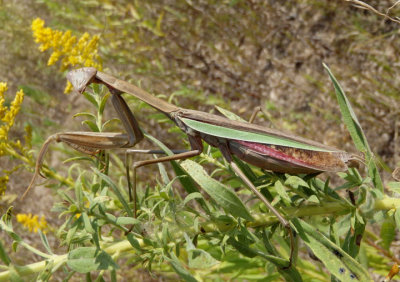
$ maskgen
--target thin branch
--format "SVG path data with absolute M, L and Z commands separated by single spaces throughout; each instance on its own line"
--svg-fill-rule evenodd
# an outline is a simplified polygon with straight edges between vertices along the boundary
M 394 18 L 388 15 L 388 14 L 392 8 L 393 8 L 400 3 L 400 1 L 398 1 L 388 9 L 386 13 L 383 13 L 375 9 L 375 8 L 368 4 L 358 0 L 345 0 L 346 2 L 350 2 L 354 4 L 354 6 L 361 9 L 365 9 L 371 11 L 376 14 L 392 21 L 400 24 L 400 20 L 396 18 Z

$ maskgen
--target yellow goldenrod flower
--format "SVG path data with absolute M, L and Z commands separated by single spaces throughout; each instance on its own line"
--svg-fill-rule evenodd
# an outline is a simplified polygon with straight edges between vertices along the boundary
M 99 36 L 95 35 L 91 37 L 88 33 L 84 33 L 78 40 L 76 36 L 72 35 L 71 31 L 64 32 L 45 27 L 45 23 L 43 19 L 38 18 L 32 21 L 32 29 L 35 42 L 40 43 L 39 50 L 44 51 L 51 48 L 53 51 L 49 58 L 48 63 L 49 66 L 54 64 L 61 59 L 61 71 L 67 70 L 66 69 L 71 66 L 78 67 L 94 67 L 101 70 L 102 66 L 100 58 L 98 54 L 98 46 Z M 65 92 L 69 92 L 71 90 L 71 86 L 67 85 Z
M 39 219 L 38 215 L 34 215 L 33 217 L 31 213 L 27 214 L 20 213 L 22 214 L 17 214 L 17 221 L 20 223 L 31 232 L 37 233 L 38 229 L 41 229 L 42 232 L 45 233 L 48 231 L 48 225 L 46 220 L 44 216 L 43 216 Z
M 9 180 L 8 174 L 4 176 L 0 177 L 0 196 L 3 196 L 6 190 L 6 186 Z
M 9 109 L 1 120 L 9 125 L 11 128 L 14 123 L 15 116 L 16 116 L 20 109 L 21 105 L 23 101 L 24 95 L 23 90 L 19 90 L 16 94 L 16 95 Z
M 0 82 L 0 120 L 3 117 L 7 108 L 4 105 L 5 100 L 4 95 L 8 88 L 6 83 L 2 82 Z
M 7 89 L 7 84 L 2 82 L 0 84 L 0 137 L 0 141 L 3 140 L 3 141 L 8 139 L 8 133 L 10 129 L 14 124 L 15 118 L 19 111 L 21 107 L 23 101 L 24 95 L 23 90 L 19 90 L 16 95 L 9 108 L 4 105 L 5 98 L 4 97 L 5 92 Z

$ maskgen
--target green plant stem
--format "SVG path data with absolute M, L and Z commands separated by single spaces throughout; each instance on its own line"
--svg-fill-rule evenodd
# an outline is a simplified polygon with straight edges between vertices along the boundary
M 385 210 L 396 209 L 400 207 L 400 198 L 394 198 L 386 197 L 375 201 L 374 209 L 377 210 Z
M 31 167 L 35 167 L 35 163 L 30 159 L 27 157 L 22 155 L 17 152 L 12 148 L 8 146 L 7 145 L 4 149 L 8 154 L 26 163 Z M 74 186 L 74 183 L 67 178 L 64 177 L 59 174 L 54 172 L 47 168 L 43 167 L 42 169 L 44 173 L 50 177 L 51 178 L 55 179 L 72 187 Z
M 304 206 L 299 208 L 282 208 L 281 211 L 289 218 L 313 216 L 322 215 L 339 215 L 349 213 L 353 208 L 349 206 L 344 205 L 339 202 L 330 202 L 319 206 L 315 205 Z M 267 213 L 257 213 L 252 215 L 254 221 L 249 222 L 245 225 L 248 227 L 252 227 L 267 226 L 275 223 L 278 221 L 276 217 Z M 236 225 L 232 224 L 220 223 L 213 221 L 207 221 L 200 225 L 202 229 L 206 232 L 211 232 L 219 230 L 221 232 L 225 232 L 231 230 Z M 395 209 L 400 207 L 400 198 L 385 198 L 380 200 L 376 200 L 374 208 L 377 210 L 386 210 Z M 192 227 L 188 232 L 193 232 L 194 230 Z
M 55 255 L 51 256 L 48 260 L 45 260 L 35 263 L 24 266 L 14 266 L 15 270 L 17 271 L 19 275 L 24 276 L 30 275 L 42 271 L 46 266 L 48 261 L 53 261 L 54 265 L 67 263 L 68 258 L 68 254 L 64 254 L 62 255 Z M 132 251 L 133 249 L 132 245 L 126 240 L 124 240 L 113 244 L 102 249 L 110 255 L 113 256 L 116 254 L 120 255 L 121 254 L 128 251 Z M 10 277 L 10 271 L 0 272 L 0 281 L 8 281 Z M 144 245 L 144 241 L 139 238 L 138 237 L 138 241 L 141 247 L 145 246 Z
M 24 162 L 33 167 L 35 166 L 34 162 L 25 156 L 22 155 L 16 152 L 13 148 L 9 146 L 6 146 L 3 148 L 5 152 L 6 152 L 10 155 Z
M 352 207 L 347 207 L 338 202 L 332 202 L 320 206 L 312 205 L 299 208 L 287 208 L 281 210 L 289 217 L 299 217 L 329 214 L 342 214 L 350 211 Z M 126 252 L 134 250 L 131 244 L 126 240 L 109 245 L 103 249 L 103 250 L 113 257 L 118 257 Z M 47 260 L 23 266 L 13 266 L 19 274 L 23 276 L 40 272 L 47 266 Z M 218 231 L 222 232 L 230 230 L 236 226 L 235 224 L 229 224 L 212 221 L 201 223 L 202 232 L 213 232 Z M 258 213 L 260 214 L 253 214 L 254 221 L 247 224 L 248 227 L 255 227 L 272 224 L 277 222 L 277 219 L 271 215 Z M 400 207 L 400 199 L 396 198 L 384 198 L 375 202 L 374 208 L 377 210 L 388 210 Z M 61 255 L 51 255 L 48 260 L 52 261 L 55 264 L 65 264 L 68 258 L 68 254 Z M 7 281 L 10 277 L 10 270 L 0 272 L 0 281 Z M 144 241 L 137 237 L 140 247 L 144 247 Z M 193 227 L 186 231 L 194 231 Z M 179 235 L 182 233 L 178 232 L 174 235 Z
M 27 243 L 23 241 L 18 242 L 20 245 L 31 251 L 31 252 L 48 259 L 52 257 L 53 256 L 45 253 L 44 253 L 37 249 L 31 246 Z
M 53 179 L 55 179 L 62 183 L 63 183 L 71 187 L 74 187 L 75 183 L 70 180 L 69 179 L 64 177 L 59 174 L 54 172 L 51 170 L 47 168 L 42 168 L 43 172 L 48 176 Z
M 41 271 L 45 268 L 47 264 L 47 260 L 42 261 L 24 266 L 14 266 L 14 268 L 18 273 L 21 276 L 25 276 L 40 272 Z M 64 254 L 65 255 L 56 255 L 52 256 L 50 260 L 51 260 L 56 264 L 63 262 L 64 264 L 67 259 L 68 255 Z M 10 272 L 9 270 L 0 273 L 0 281 L 9 281 L 10 277 Z

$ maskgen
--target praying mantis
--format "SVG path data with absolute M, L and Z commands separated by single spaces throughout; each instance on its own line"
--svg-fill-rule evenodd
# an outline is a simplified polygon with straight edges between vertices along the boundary
M 247 122 L 234 121 L 224 117 L 204 112 L 181 108 L 156 97 L 133 85 L 90 67 L 74 70 L 68 73 L 67 77 L 78 93 L 83 93 L 88 85 L 92 83 L 104 84 L 112 94 L 111 101 L 127 133 L 118 133 L 68 132 L 54 134 L 49 137 L 40 150 L 35 169 L 35 173 L 25 195 L 33 185 L 42 165 L 45 152 L 52 141 L 63 142 L 84 153 L 93 154 L 103 149 L 124 148 L 132 147 L 142 140 L 144 136 L 136 119 L 121 95 L 126 93 L 143 101 L 164 114 L 176 124 L 187 136 L 191 147 L 189 151 L 175 150 L 174 155 L 136 162 L 133 168 L 133 178 L 137 177 L 135 171 L 139 167 L 150 164 L 194 157 L 202 153 L 203 149 L 203 141 L 214 147 L 218 148 L 235 173 L 256 196 L 260 199 L 277 218 L 282 225 L 289 233 L 292 247 L 290 257 L 291 263 L 293 251 L 294 236 L 288 220 L 277 211 L 265 197 L 244 174 L 233 160 L 233 156 L 262 169 L 294 174 L 303 173 L 307 174 L 323 172 L 335 172 L 344 171 L 354 164 L 357 157 L 344 151 L 313 141 Z M 136 216 L 136 181 L 133 181 L 133 201 Z M 126 152 L 139 152 L 138 149 Z M 152 154 L 157 151 L 148 151 Z M 129 168 L 127 174 L 129 179 Z

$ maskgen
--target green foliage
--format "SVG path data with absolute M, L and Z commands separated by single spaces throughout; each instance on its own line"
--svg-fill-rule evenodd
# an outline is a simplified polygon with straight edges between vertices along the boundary
M 65 218 L 65 222 L 56 233 L 61 243 L 69 248 L 66 254 L 54 254 L 45 235 L 40 233 L 41 240 L 47 253 L 43 253 L 27 243 L 13 230 L 10 213 L 5 214 L 0 222 L 2 230 L 6 231 L 14 241 L 14 248 L 21 246 L 42 257 L 44 261 L 31 266 L 16 266 L 1 244 L 1 256 L 6 268 L 0 275 L 0 280 L 37 273 L 42 280 L 49 280 L 59 267 L 67 268 L 68 278 L 76 273 L 97 273 L 99 278 L 108 274 L 113 278 L 121 267 L 119 257 L 129 258 L 129 263 L 163 275 L 176 275 L 187 281 L 197 281 L 204 277 L 212 279 L 276 279 L 276 269 L 286 281 L 297 281 L 315 279 L 328 279 L 329 275 L 319 271 L 323 265 L 332 276 L 342 281 L 366 281 L 371 279 L 366 268 L 372 255 L 379 260 L 383 258 L 369 248 L 360 265 L 360 254 L 361 238 L 366 236 L 366 225 L 374 220 L 374 213 L 367 209 L 385 209 L 385 201 L 380 203 L 368 181 L 363 180 L 357 170 L 353 169 L 341 174 L 345 182 L 342 187 L 362 186 L 349 199 L 338 193 L 326 182 L 312 176 L 301 175 L 297 176 L 265 172 L 241 162 L 237 163 L 253 182 L 291 222 L 293 230 L 297 233 L 296 252 L 303 252 L 306 245 L 321 262 L 309 264 L 310 258 L 297 256 L 296 262 L 289 266 L 290 242 L 285 230 L 280 227 L 276 218 L 257 201 L 252 201 L 248 191 L 241 189 L 233 193 L 232 188 L 240 188 L 242 184 L 225 163 L 216 149 L 207 147 L 205 153 L 199 156 L 196 161 L 188 160 L 172 164 L 178 176 L 170 180 L 163 165 L 158 166 L 164 180 L 153 187 L 142 187 L 139 192 L 139 209 L 137 218 L 133 218 L 132 205 L 127 198 L 126 184 L 123 174 L 116 172 L 121 168 L 110 161 L 109 153 L 100 153 L 93 162 L 93 169 L 84 171 L 74 166 L 75 183 L 67 189 L 58 189 L 62 202 L 55 205 L 54 210 Z M 89 118 L 82 123 L 94 131 L 104 131 L 108 121 L 103 121 L 104 110 L 109 95 L 102 87 L 94 86 L 93 91 L 86 92 L 83 96 L 98 110 L 94 113 L 80 113 L 76 115 Z M 394 237 L 395 217 L 385 215 L 386 220 L 382 227 L 382 247 L 388 250 Z M 173 153 L 158 140 L 146 134 L 147 138 L 169 154 Z M 203 167 L 207 163 L 216 166 L 211 178 Z M 178 193 L 176 189 L 178 178 L 185 187 L 186 194 Z M 119 156 L 113 155 L 111 159 L 116 160 Z M 119 181 L 115 175 L 121 175 Z
M 298 235 L 296 245 L 296 262 L 288 269 L 289 243 L 287 234 L 274 217 L 246 190 L 215 149 L 206 146 L 205 153 L 191 161 L 171 163 L 176 175 L 171 180 L 167 165 L 159 164 L 159 173 L 144 168 L 139 187 L 138 218 L 131 217 L 133 204 L 129 202 L 122 157 L 111 152 L 93 158 L 74 155 L 67 160 L 72 164 L 65 179 L 58 171 L 44 167 L 43 174 L 58 182 L 53 186 L 62 200 L 52 208 L 64 222 L 55 234 L 39 234 L 44 252 L 33 247 L 11 224 L 11 213 L 4 214 L 0 229 L 9 235 L 8 242 L 0 240 L 0 257 L 2 261 L 0 279 L 18 281 L 30 277 L 45 281 L 59 275 L 66 280 L 84 278 L 78 273 L 90 271 L 85 278 L 107 279 L 115 281 L 119 271 L 141 269 L 172 280 L 245 280 L 277 281 L 283 278 L 290 281 L 369 280 L 367 271 L 386 275 L 393 260 L 392 243 L 400 222 L 399 182 L 390 182 L 385 192 L 375 162 L 354 112 L 363 109 L 361 122 L 370 125 L 380 120 L 377 136 L 381 135 L 393 121 L 393 114 L 383 118 L 376 113 L 397 111 L 398 92 L 397 77 L 390 51 L 366 53 L 369 46 L 387 46 L 381 41 L 394 33 L 389 24 L 372 22 L 374 27 L 384 26 L 388 31 L 382 35 L 365 27 L 366 17 L 348 13 L 335 1 L 305 1 L 272 5 L 267 1 L 261 4 L 253 1 L 225 1 L 216 10 L 214 1 L 207 1 L 201 5 L 192 1 L 178 1 L 167 6 L 161 1 L 141 2 L 121 1 L 113 4 L 103 1 L 71 1 L 67 3 L 45 0 L 39 2 L 54 18 L 51 24 L 62 30 L 75 27 L 103 32 L 101 51 L 110 66 L 124 67 L 124 76 L 149 78 L 142 83 L 160 93 L 168 93 L 173 86 L 179 89 L 168 98 L 175 103 L 196 103 L 199 110 L 208 105 L 223 104 L 225 99 L 231 101 L 240 113 L 247 112 L 262 99 L 268 100 L 271 110 L 271 120 L 286 119 L 290 122 L 277 127 L 290 128 L 318 135 L 330 126 L 340 124 L 328 98 L 319 94 L 332 88 L 320 75 L 322 69 L 312 70 L 309 65 L 321 60 L 314 56 L 319 53 L 325 59 L 328 54 L 353 57 L 358 69 L 360 57 L 367 57 L 358 71 L 351 67 L 341 70 L 341 80 L 350 77 L 356 81 L 361 100 L 353 96 L 346 98 L 335 78 L 331 75 L 345 122 L 359 150 L 366 154 L 369 177 L 355 169 L 339 174 L 343 182 L 324 181 L 313 176 L 275 174 L 258 169 L 238 161 L 238 165 L 264 194 L 291 222 Z M 85 98 L 97 109 L 93 113 L 83 112 L 76 115 L 87 119 L 82 124 L 93 131 L 108 131 L 114 119 L 103 121 L 103 113 L 108 96 L 102 89 L 95 89 L 94 93 L 85 93 Z M 136 102 L 132 106 L 140 117 L 145 129 L 165 142 L 175 143 L 164 138 L 160 130 L 168 120 L 160 114 L 149 114 L 149 109 Z M 13 253 L 22 247 L 44 259 L 39 263 L 21 266 Z M 24 90 L 33 100 L 42 102 L 39 93 L 56 93 L 55 89 L 44 91 L 27 82 Z M 321 33 L 317 41 L 302 32 L 308 28 L 302 20 L 309 18 L 310 8 L 316 21 L 307 25 Z M 324 37 L 329 38 L 334 26 L 341 41 L 331 45 L 324 42 Z M 35 74 L 40 84 L 43 73 L 49 73 L 54 82 L 54 71 L 40 71 L 28 65 L 27 69 Z M 52 250 L 46 236 L 54 236 L 65 249 Z M 169 151 L 162 142 L 147 134 L 147 142 Z M 6 36 L 22 46 L 27 46 L 23 36 Z M 273 100 L 279 90 L 290 103 L 284 105 L 281 100 Z M 311 90 L 299 87 L 297 81 L 306 79 Z M 384 69 L 384 78 L 375 74 L 374 69 Z M 4 25 L 6 32 L 17 23 L 10 18 L 11 25 Z M 25 164 L 32 169 L 34 160 L 31 156 Z M 379 237 L 371 232 L 372 227 L 381 229 Z M 44 103 L 55 108 L 46 94 Z M 305 42 L 308 48 L 293 46 L 299 42 Z M 297 113 L 292 111 L 305 106 L 308 110 Z M 328 122 L 325 128 L 320 121 L 322 115 Z M 8 13 L 1 11 L 0 17 L 7 17 Z M 219 99 L 209 93 L 222 94 Z M 238 99 L 244 100 L 240 106 L 236 104 Z M 349 101 L 355 106 L 355 111 L 351 109 Z M 349 44 L 351 48 L 338 49 Z M 235 116 L 227 110 L 226 116 Z M 13 53 L 20 53 L 15 46 Z M 345 25 L 352 20 L 354 25 Z

